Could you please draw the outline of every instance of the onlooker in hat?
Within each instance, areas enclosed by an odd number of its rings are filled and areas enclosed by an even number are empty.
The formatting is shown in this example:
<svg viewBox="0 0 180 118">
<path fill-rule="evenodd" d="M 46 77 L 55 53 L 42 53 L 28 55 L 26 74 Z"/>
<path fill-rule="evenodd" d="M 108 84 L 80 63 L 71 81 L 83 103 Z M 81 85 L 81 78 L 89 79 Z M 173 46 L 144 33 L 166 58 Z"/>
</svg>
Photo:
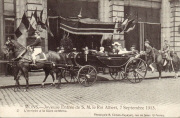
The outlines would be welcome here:
<svg viewBox="0 0 180 118">
<path fill-rule="evenodd" d="M 39 32 L 36 31 L 35 34 L 36 41 L 35 39 L 34 43 L 31 44 L 27 47 L 33 47 L 34 49 L 33 53 L 32 54 L 33 65 L 36 65 L 36 55 L 40 54 L 42 51 L 41 42 L 42 44 L 42 42 Z"/>
</svg>

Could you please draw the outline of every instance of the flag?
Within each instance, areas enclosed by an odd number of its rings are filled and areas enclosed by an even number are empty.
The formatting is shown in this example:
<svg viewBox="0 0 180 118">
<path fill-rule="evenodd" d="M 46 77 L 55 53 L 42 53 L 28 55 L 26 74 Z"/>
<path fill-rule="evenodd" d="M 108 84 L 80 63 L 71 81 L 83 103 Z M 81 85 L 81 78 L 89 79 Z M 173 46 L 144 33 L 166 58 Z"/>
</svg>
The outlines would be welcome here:
<svg viewBox="0 0 180 118">
<path fill-rule="evenodd" d="M 15 34 L 18 39 L 23 33 L 27 32 L 28 29 L 30 25 L 30 23 L 25 13 L 24 13 L 20 24 L 18 28 L 16 29 Z"/>
<path fill-rule="evenodd" d="M 132 19 L 130 20 L 129 20 L 125 26 L 124 31 L 127 32 L 128 32 L 134 29 L 135 28 L 135 24 L 133 22 L 136 20 Z"/>
<path fill-rule="evenodd" d="M 37 23 L 34 16 L 34 13 L 32 12 L 30 20 L 30 24 L 28 30 L 28 35 L 30 36 L 34 35 L 34 34 L 36 30 Z"/>
<path fill-rule="evenodd" d="M 38 25 L 40 25 L 42 29 L 46 29 L 46 24 L 41 21 L 38 21 Z"/>
<path fill-rule="evenodd" d="M 135 27 L 135 23 L 134 25 L 130 27 L 126 30 L 124 32 L 128 33 L 128 32 L 132 31 Z"/>
<path fill-rule="evenodd" d="M 38 18 L 37 11 L 37 7 L 34 13 L 34 17 L 36 21 L 37 22 L 38 22 Z"/>
<path fill-rule="evenodd" d="M 16 37 L 19 38 L 22 34 L 22 33 L 19 28 L 20 27 L 18 27 L 15 32 Z"/>
<path fill-rule="evenodd" d="M 42 19 L 43 13 L 43 9 L 40 14 L 40 21 L 44 20 Z"/>
<path fill-rule="evenodd" d="M 49 27 L 49 23 L 47 19 L 46 18 L 46 23 L 45 24 L 47 32 L 48 32 L 53 38 L 54 36 Z"/>
<path fill-rule="evenodd" d="M 30 20 L 30 25 L 31 23 L 32 28 L 36 29 L 37 22 L 35 18 L 34 13 L 32 12 Z"/>
<path fill-rule="evenodd" d="M 78 16 L 78 18 L 82 18 L 82 7 Z"/>
</svg>

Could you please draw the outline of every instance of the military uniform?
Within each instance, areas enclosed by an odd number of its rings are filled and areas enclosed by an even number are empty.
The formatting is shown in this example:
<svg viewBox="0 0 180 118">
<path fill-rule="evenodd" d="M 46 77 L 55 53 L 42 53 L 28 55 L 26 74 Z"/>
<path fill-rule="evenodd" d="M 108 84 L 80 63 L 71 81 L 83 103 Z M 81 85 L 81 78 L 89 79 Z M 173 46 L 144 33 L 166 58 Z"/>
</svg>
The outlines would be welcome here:
<svg viewBox="0 0 180 118">
<path fill-rule="evenodd" d="M 36 55 L 40 54 L 42 52 L 42 48 L 41 45 L 42 41 L 40 36 L 37 36 L 35 42 L 29 45 L 29 46 L 34 47 L 34 50 L 32 54 L 32 59 L 35 60 L 36 60 Z"/>
<path fill-rule="evenodd" d="M 171 59 L 170 54 L 170 45 L 169 44 L 165 44 L 163 47 L 164 57 L 165 58 L 168 60 L 170 60 Z"/>
<path fill-rule="evenodd" d="M 149 65 L 153 63 L 154 59 L 153 55 L 152 57 L 153 49 L 151 46 L 147 46 L 149 47 L 146 47 L 146 51 L 145 51 L 147 55 L 148 60 L 147 63 Z"/>
</svg>

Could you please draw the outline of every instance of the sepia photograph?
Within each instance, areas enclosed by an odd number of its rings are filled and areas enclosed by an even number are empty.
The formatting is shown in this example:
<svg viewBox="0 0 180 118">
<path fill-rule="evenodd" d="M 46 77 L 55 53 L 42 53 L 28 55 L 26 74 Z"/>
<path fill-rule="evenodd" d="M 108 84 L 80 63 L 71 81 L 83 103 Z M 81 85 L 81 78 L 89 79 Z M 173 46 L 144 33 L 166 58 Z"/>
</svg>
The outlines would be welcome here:
<svg viewBox="0 0 180 118">
<path fill-rule="evenodd" d="M 157 117 L 163 118 L 170 117 L 175 117 L 180 118 L 180 21 L 180 0 L 0 0 L 0 117 L 99 117 L 136 117 L 134 118 Z"/>
</svg>

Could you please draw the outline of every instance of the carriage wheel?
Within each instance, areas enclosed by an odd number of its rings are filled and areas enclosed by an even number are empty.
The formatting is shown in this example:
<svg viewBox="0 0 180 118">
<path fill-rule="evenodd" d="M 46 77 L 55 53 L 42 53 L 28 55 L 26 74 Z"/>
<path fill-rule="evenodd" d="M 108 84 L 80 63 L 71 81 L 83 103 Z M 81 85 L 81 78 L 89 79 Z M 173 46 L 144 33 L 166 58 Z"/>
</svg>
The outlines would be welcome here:
<svg viewBox="0 0 180 118">
<path fill-rule="evenodd" d="M 145 77 L 147 72 L 147 67 L 145 61 L 139 58 L 135 58 L 137 59 L 133 59 L 129 61 L 125 67 L 125 71 L 127 79 L 131 82 L 134 83 L 138 83 L 142 81 Z"/>
<path fill-rule="evenodd" d="M 78 72 L 77 78 L 78 78 L 79 83 L 86 87 L 91 86 L 93 83 L 94 85 L 94 83 L 97 79 L 97 71 L 96 70 L 93 66 L 87 65 L 85 66 L 84 66 L 81 68 L 80 69 Z"/>
<path fill-rule="evenodd" d="M 120 81 L 124 79 L 125 79 L 125 75 L 123 74 L 126 72 L 122 71 L 118 71 L 117 69 L 111 68 L 109 69 L 110 75 L 114 80 L 119 80 Z"/>
<path fill-rule="evenodd" d="M 71 82 L 70 77 L 69 79 L 70 75 L 68 70 L 67 72 L 66 68 L 64 71 L 63 69 L 62 75 L 65 80 L 67 83 Z"/>
<path fill-rule="evenodd" d="M 72 70 L 67 70 L 66 68 L 63 72 L 63 77 L 67 83 L 72 83 L 76 82 L 77 78 L 76 78 L 77 76 L 76 72 Z"/>
</svg>

